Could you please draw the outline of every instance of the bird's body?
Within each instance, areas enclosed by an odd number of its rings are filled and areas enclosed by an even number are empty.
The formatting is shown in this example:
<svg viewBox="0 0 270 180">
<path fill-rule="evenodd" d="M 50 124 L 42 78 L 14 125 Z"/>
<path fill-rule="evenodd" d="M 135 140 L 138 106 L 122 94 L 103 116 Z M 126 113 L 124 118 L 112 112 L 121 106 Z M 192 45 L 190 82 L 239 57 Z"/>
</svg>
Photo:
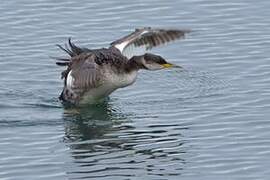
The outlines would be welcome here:
<svg viewBox="0 0 270 180">
<path fill-rule="evenodd" d="M 139 56 L 132 55 L 132 56 L 125 54 L 125 50 L 130 46 L 146 46 L 146 49 L 159 45 L 174 39 L 181 38 L 188 31 L 174 30 L 153 30 L 149 28 L 144 28 L 135 31 L 135 32 L 127 36 L 112 43 L 109 48 L 95 49 L 93 50 L 85 48 L 81 48 L 75 45 L 69 40 L 69 47 L 64 48 L 60 46 L 59 47 L 68 53 L 70 57 L 65 59 L 58 58 L 57 64 L 63 66 L 67 66 L 67 69 L 62 72 L 62 78 L 64 78 L 64 87 L 60 97 L 61 101 L 77 105 L 87 104 L 90 103 L 94 103 L 106 97 L 118 88 L 122 88 L 130 85 L 134 83 L 136 79 L 138 71 L 141 69 L 146 69 L 153 70 L 160 69 L 172 66 L 172 64 L 166 62 L 162 57 L 147 53 L 143 55 Z"/>
<path fill-rule="evenodd" d="M 95 88 L 92 89 L 85 93 L 85 94 L 80 102 L 80 104 L 86 104 L 90 102 L 96 102 L 103 99 L 103 98 L 108 96 L 114 91 L 119 88 L 122 88 L 130 85 L 134 83 L 136 79 L 137 75 L 137 71 L 133 71 L 132 73 L 124 74 L 126 75 L 118 74 L 120 75 L 114 74 L 112 76 L 112 72 L 109 71 L 105 73 L 104 77 L 103 82 L 99 87 Z"/>
</svg>

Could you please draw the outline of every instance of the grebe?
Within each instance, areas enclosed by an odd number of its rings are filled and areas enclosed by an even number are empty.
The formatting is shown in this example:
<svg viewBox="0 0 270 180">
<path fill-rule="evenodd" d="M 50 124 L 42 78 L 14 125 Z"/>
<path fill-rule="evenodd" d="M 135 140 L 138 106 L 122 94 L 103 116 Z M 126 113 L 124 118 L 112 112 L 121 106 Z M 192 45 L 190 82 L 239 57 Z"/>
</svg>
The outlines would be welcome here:
<svg viewBox="0 0 270 180">
<path fill-rule="evenodd" d="M 62 79 L 64 79 L 64 87 L 59 99 L 64 102 L 75 105 L 79 105 L 93 103 L 103 99 L 117 89 L 128 86 L 134 83 L 136 79 L 138 71 L 142 69 L 149 70 L 157 70 L 174 67 L 181 67 L 168 62 L 163 58 L 161 56 L 149 53 L 146 53 L 142 55 L 137 55 L 133 50 L 137 48 L 142 48 L 145 50 L 149 50 L 154 47 L 177 39 L 184 38 L 186 33 L 190 32 L 189 30 L 161 29 L 155 29 L 148 27 L 145 28 L 137 29 L 132 33 L 122 38 L 111 43 L 109 48 L 93 49 L 83 48 L 76 46 L 70 39 L 64 49 L 61 45 L 56 45 L 63 50 L 71 57 L 65 58 L 57 58 L 56 65 L 65 66 L 68 68 L 62 72 Z"/>
</svg>

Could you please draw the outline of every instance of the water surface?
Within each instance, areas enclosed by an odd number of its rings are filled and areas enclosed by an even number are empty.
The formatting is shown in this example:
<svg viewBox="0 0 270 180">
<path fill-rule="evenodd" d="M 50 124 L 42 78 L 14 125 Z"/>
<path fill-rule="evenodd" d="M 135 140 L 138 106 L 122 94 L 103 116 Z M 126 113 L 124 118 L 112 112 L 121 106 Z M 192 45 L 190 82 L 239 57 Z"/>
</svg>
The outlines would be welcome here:
<svg viewBox="0 0 270 180">
<path fill-rule="evenodd" d="M 0 7 L 0 100 L 0 179 L 6 180 L 21 179 L 124 179 L 246 179 L 268 179 L 270 160 L 270 92 L 269 88 L 270 82 L 269 48 L 270 42 L 270 3 L 266 0 L 259 1 L 243 0 L 234 1 L 200 0 L 163 1 L 159 0 L 127 1 L 75 1 L 29 0 L 13 1 L 3 0 Z M 54 44 L 64 44 L 70 36 L 77 44 L 91 48 L 104 47 L 114 40 L 132 31 L 136 28 L 145 26 L 159 27 L 188 28 L 194 30 L 186 39 L 152 51 L 177 64 L 183 66 L 184 70 L 168 70 L 152 72 L 141 71 L 135 85 L 117 91 L 111 95 L 110 99 L 105 103 L 80 109 L 73 108 L 65 109 L 57 99 L 62 87 L 60 72 L 64 69 L 56 66 L 50 56 L 64 55 Z"/>
</svg>

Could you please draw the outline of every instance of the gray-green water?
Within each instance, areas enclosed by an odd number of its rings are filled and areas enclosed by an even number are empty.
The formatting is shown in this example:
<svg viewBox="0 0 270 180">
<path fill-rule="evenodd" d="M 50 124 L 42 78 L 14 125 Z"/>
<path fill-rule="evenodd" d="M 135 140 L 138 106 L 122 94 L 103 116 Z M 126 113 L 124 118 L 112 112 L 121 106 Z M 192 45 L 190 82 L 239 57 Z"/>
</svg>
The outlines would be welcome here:
<svg viewBox="0 0 270 180">
<path fill-rule="evenodd" d="M 27 179 L 45 179 L 49 180 L 76 179 L 156 179 L 269 179 L 270 173 L 270 66 L 269 62 L 270 52 L 270 1 L 232 0 L 223 1 L 213 0 L 181 0 L 164 1 L 160 0 L 120 1 L 94 1 L 12 0 L 2 0 L 0 7 L 0 100 L 0 180 Z M 173 70 L 152 72 L 141 72 L 135 84 L 112 94 L 107 104 L 81 109 L 64 109 L 57 99 L 62 87 L 60 76 L 62 69 L 56 66 L 50 56 L 60 56 L 64 54 L 54 45 L 66 43 L 68 37 L 72 37 L 77 44 L 91 48 L 107 46 L 110 42 L 130 32 L 135 28 L 145 26 L 183 28 L 189 28 L 194 31 L 183 41 L 153 50 L 168 60 L 184 67 L 184 71 Z"/>
</svg>

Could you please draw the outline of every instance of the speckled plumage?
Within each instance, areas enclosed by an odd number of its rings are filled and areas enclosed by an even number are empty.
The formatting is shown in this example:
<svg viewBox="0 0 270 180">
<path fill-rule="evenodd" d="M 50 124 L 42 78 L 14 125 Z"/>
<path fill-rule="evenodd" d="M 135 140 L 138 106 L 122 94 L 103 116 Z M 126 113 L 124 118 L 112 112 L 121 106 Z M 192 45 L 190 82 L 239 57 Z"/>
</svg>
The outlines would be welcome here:
<svg viewBox="0 0 270 180">
<path fill-rule="evenodd" d="M 148 53 L 139 56 L 131 55 L 127 55 L 126 50 L 130 47 L 143 47 L 146 49 L 150 49 L 155 46 L 157 46 L 184 36 L 189 31 L 183 30 L 167 30 L 159 29 L 143 28 L 137 30 L 131 34 L 113 42 L 109 48 L 93 49 L 83 48 L 79 47 L 72 43 L 70 39 L 65 47 L 57 45 L 60 49 L 64 50 L 70 57 L 66 58 L 57 58 L 58 62 L 55 63 L 60 66 L 68 66 L 62 73 L 62 77 L 64 80 L 64 88 L 59 98 L 64 102 L 67 102 L 75 105 L 88 103 L 89 102 L 94 102 L 107 96 L 115 90 L 119 88 L 127 86 L 134 83 L 139 69 L 161 69 L 163 64 L 168 63 L 160 56 Z"/>
</svg>

